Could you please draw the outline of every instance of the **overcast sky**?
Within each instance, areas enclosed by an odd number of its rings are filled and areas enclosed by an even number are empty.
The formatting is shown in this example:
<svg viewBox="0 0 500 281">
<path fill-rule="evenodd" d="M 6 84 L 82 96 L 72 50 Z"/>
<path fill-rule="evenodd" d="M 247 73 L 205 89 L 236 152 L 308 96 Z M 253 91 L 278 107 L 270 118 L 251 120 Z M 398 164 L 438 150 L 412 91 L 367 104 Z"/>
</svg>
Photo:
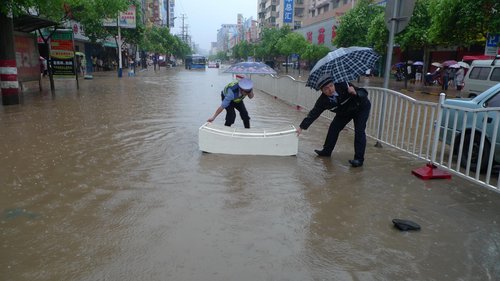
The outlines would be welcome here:
<svg viewBox="0 0 500 281">
<path fill-rule="evenodd" d="M 184 24 L 188 26 L 188 34 L 192 35 L 192 40 L 202 49 L 208 52 L 210 48 L 210 42 L 217 42 L 217 30 L 220 29 L 222 24 L 237 24 L 237 14 L 242 14 L 244 18 L 250 18 L 257 19 L 257 10 L 258 0 L 175 0 L 175 27 L 171 30 L 175 34 L 180 33 L 182 24 L 182 14 L 185 14 Z"/>
</svg>

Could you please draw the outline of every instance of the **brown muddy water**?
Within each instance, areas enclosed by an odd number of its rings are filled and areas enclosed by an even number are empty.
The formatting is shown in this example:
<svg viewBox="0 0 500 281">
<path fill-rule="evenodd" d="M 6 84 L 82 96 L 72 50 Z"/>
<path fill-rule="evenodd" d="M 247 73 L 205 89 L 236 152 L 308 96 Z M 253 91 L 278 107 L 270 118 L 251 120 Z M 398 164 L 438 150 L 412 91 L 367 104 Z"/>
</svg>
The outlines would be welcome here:
<svg viewBox="0 0 500 281">
<path fill-rule="evenodd" d="M 346 161 L 352 157 L 352 132 L 344 131 L 331 159 L 317 158 L 312 150 L 322 145 L 329 122 L 321 118 L 300 137 L 298 156 L 293 157 L 237 156 L 201 153 L 198 148 L 198 129 L 220 104 L 220 91 L 232 78 L 216 69 L 197 71 L 175 68 L 159 71 L 139 72 L 136 77 L 117 78 L 115 73 L 96 74 L 93 80 L 81 80 L 78 92 L 73 82 L 58 82 L 56 95 L 27 91 L 22 105 L 0 107 L 0 280 L 184 280 L 188 281 L 231 280 L 500 280 L 500 195 L 453 176 L 452 180 L 423 181 L 411 175 L 411 170 L 425 164 L 405 154 L 386 148 L 375 148 L 373 139 L 368 142 L 366 166 L 354 169 Z M 255 128 L 293 124 L 297 126 L 306 114 L 257 90 L 255 99 L 245 101 Z M 405 218 L 419 223 L 423 230 L 416 232 L 400 232 L 391 225 L 392 218 Z M 215 122 L 223 125 L 224 113 Z M 235 126 L 242 127 L 241 119 L 237 119 Z"/>
</svg>

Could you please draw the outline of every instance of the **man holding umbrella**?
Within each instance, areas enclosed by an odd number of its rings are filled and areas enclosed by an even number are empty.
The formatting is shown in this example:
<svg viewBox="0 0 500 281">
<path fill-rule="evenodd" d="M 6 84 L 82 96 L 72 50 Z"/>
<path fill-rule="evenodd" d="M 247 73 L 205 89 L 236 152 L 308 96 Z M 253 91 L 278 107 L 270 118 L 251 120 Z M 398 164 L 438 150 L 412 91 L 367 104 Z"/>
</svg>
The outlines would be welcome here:
<svg viewBox="0 0 500 281">
<path fill-rule="evenodd" d="M 331 52 L 317 63 L 311 72 L 306 85 L 316 90 L 321 90 L 321 94 L 317 100 L 313 108 L 303 120 L 296 131 L 299 136 L 304 131 L 327 109 L 337 113 L 336 114 L 329 127 L 327 135 L 322 150 L 315 150 L 318 156 L 329 157 L 334 149 L 339 135 L 346 125 L 353 119 L 355 130 L 354 148 L 355 152 L 354 159 L 348 161 L 352 167 L 359 167 L 363 165 L 366 145 L 366 135 L 365 130 L 370 111 L 371 104 L 367 96 L 366 90 L 356 87 L 345 81 L 351 81 L 357 78 L 368 69 L 372 69 L 379 56 L 371 48 L 357 47 L 351 47 L 349 48 L 341 48 Z"/>
</svg>

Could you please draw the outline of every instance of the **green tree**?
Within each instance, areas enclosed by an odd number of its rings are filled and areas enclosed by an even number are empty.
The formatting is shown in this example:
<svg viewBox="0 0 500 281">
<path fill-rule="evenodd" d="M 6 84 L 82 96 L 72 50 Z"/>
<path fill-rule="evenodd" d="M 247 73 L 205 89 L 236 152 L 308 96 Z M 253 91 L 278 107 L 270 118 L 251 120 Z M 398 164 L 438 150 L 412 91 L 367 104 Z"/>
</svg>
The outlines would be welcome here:
<svg viewBox="0 0 500 281">
<path fill-rule="evenodd" d="M 350 10 L 341 17 L 339 26 L 337 30 L 337 35 L 333 41 L 333 44 L 338 47 L 363 46 L 369 46 L 368 32 L 367 31 L 372 24 L 372 21 L 381 13 L 383 13 L 383 8 L 377 5 L 372 5 L 372 0 L 359 0 L 354 8 Z"/>
<path fill-rule="evenodd" d="M 14 1 L 8 0 L 1 0 L 0 11 L 6 14 L 10 9 L 14 16 L 25 14 L 33 14 L 47 18 L 57 22 L 61 22 L 68 19 L 73 19 L 80 22 L 83 26 L 87 34 L 91 35 L 97 27 L 96 33 L 106 32 L 102 30 L 102 19 L 116 17 L 120 11 L 125 11 L 130 4 L 141 5 L 137 0 L 95 0 L 91 1 L 79 0 L 18 0 Z"/>
<path fill-rule="evenodd" d="M 410 49 L 418 50 L 429 46 L 433 44 L 431 40 L 428 35 L 428 31 L 431 26 L 431 21 L 429 21 L 430 16 L 429 14 L 430 0 L 417 0 L 414 9 L 412 16 L 408 25 L 400 34 L 398 34 L 395 41 L 400 45 L 403 50 L 412 50 Z"/>
<path fill-rule="evenodd" d="M 300 54 L 304 51 L 308 44 L 308 42 L 304 37 L 304 36 L 298 33 L 292 32 L 279 39 L 276 45 L 279 54 L 286 56 L 289 56 L 293 54 Z"/>
<path fill-rule="evenodd" d="M 242 41 L 234 46 L 232 49 L 232 57 L 238 60 L 242 59 L 246 61 L 248 57 L 254 55 L 254 52 L 255 46 L 246 41 Z"/>
<path fill-rule="evenodd" d="M 172 35 L 170 33 L 169 29 L 165 27 L 152 26 L 152 27 L 146 29 L 145 37 L 141 46 L 143 50 L 150 52 L 166 54 L 172 53 L 174 46 L 175 42 Z"/>
<path fill-rule="evenodd" d="M 264 60 L 273 60 L 280 55 L 279 49 L 277 45 L 280 38 L 284 37 L 288 34 L 292 32 L 291 28 L 289 26 L 285 26 L 279 29 L 275 28 L 267 28 L 262 31 L 261 36 L 261 40 L 256 49 L 256 56 Z"/>
<path fill-rule="evenodd" d="M 387 45 L 389 36 L 389 32 L 386 27 L 385 18 L 384 13 L 380 13 L 373 19 L 372 23 L 368 29 L 367 40 L 368 46 L 372 47 L 374 50 L 380 54 L 385 54 L 387 51 Z"/>
<path fill-rule="evenodd" d="M 484 44 L 486 37 L 488 33 L 495 34 L 500 33 L 500 2 L 497 0 L 431 0 L 430 7 L 430 13 L 432 25 L 429 31 L 432 41 L 440 45 L 450 46 L 468 46 L 476 44 Z"/>
<path fill-rule="evenodd" d="M 330 52 L 331 50 L 327 47 L 323 45 L 316 45 L 309 43 L 306 47 L 304 51 L 302 52 L 301 57 L 306 60 L 308 60 L 310 66 L 312 67 L 318 60 L 322 58 Z"/>
</svg>

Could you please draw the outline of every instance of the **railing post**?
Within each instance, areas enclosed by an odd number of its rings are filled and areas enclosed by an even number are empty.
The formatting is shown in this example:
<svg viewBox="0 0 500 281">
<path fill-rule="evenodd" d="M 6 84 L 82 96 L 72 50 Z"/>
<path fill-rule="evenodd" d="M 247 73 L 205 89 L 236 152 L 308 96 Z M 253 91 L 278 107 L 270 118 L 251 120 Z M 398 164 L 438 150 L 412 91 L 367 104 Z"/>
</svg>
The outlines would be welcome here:
<svg viewBox="0 0 500 281">
<path fill-rule="evenodd" d="M 437 107 L 437 119 L 436 119 L 434 135 L 433 144 L 431 154 L 431 164 L 435 165 L 434 164 L 436 160 L 437 149 L 439 140 L 440 128 L 442 121 L 442 111 L 443 105 L 445 98 L 445 93 L 440 93 L 439 100 Z"/>
<path fill-rule="evenodd" d="M 440 128 L 442 116 L 442 108 L 445 98 L 445 94 L 441 92 L 438 106 L 437 117 L 435 128 L 433 144 L 431 155 L 431 160 L 426 166 L 412 170 L 412 173 L 416 176 L 421 178 L 425 180 L 430 179 L 451 179 L 451 174 L 447 173 L 449 172 L 439 170 L 435 164 L 435 159 L 437 151 L 437 144 L 438 146 Z"/>
</svg>

